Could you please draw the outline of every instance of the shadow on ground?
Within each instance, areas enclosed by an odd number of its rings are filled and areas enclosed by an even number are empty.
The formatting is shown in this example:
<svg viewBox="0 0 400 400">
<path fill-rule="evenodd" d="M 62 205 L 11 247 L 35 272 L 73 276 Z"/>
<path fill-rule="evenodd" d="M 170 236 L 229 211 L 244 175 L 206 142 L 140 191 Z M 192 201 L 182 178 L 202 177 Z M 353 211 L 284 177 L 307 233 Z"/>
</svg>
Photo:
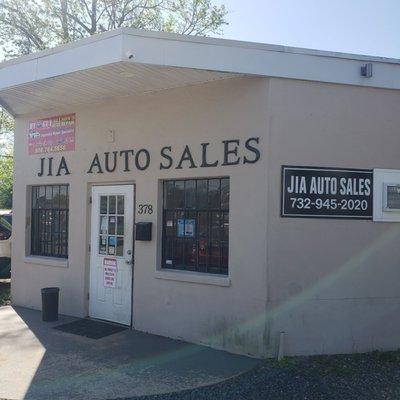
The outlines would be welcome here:
<svg viewBox="0 0 400 400">
<path fill-rule="evenodd" d="M 257 365 L 260 361 L 174 340 L 134 331 L 128 330 L 97 340 L 70 334 L 53 329 L 54 326 L 73 321 L 75 318 L 63 317 L 56 323 L 45 323 L 41 321 L 41 312 L 9 306 L 0 308 L 0 394 L 0 398 L 53 400 L 108 399 L 123 398 L 180 391 L 217 383 L 247 371 Z"/>
</svg>

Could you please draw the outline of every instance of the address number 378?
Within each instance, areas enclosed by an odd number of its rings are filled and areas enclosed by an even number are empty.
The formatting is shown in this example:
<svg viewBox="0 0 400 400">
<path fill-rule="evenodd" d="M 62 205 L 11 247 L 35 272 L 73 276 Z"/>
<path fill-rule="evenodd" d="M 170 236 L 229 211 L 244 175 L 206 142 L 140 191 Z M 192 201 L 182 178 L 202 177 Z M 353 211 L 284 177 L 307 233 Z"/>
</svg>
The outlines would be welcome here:
<svg viewBox="0 0 400 400">
<path fill-rule="evenodd" d="M 154 211 L 153 210 L 153 206 L 150 204 L 139 204 L 138 207 L 138 214 L 141 215 L 146 215 L 144 214 L 152 215 Z"/>
</svg>

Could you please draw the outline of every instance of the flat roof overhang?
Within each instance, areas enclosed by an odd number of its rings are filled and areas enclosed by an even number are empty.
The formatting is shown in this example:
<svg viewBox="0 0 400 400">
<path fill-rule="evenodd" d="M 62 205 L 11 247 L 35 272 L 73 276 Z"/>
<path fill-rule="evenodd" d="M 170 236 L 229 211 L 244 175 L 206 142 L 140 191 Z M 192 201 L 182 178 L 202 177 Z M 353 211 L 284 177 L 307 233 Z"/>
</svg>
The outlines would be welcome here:
<svg viewBox="0 0 400 400">
<path fill-rule="evenodd" d="M 400 60 L 291 48 L 280 46 L 144 31 L 122 28 L 52 49 L 0 63 L 0 104 L 14 115 L 22 115 L 55 108 L 95 102 L 109 98 L 150 92 L 241 76 L 277 77 L 393 89 L 400 89 Z M 361 78 L 360 67 L 367 62 L 374 63 L 374 74 L 372 78 Z"/>
<path fill-rule="evenodd" d="M 230 78 L 237 75 L 182 68 L 155 66 L 125 62 L 117 62 L 97 67 L 71 72 L 53 77 L 33 81 L 4 89 L 0 91 L 0 104 L 15 116 L 33 113 L 56 108 L 89 104 L 112 98 L 127 96 L 204 83 L 217 80 Z"/>
</svg>

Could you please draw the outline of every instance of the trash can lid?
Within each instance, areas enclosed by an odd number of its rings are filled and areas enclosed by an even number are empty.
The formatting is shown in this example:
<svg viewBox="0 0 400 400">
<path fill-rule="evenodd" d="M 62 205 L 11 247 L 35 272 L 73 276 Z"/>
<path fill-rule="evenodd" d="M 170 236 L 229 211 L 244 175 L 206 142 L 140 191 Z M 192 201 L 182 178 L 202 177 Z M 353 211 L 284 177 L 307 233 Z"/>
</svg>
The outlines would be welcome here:
<svg viewBox="0 0 400 400">
<path fill-rule="evenodd" d="M 41 291 L 43 293 L 54 293 L 59 292 L 60 289 L 57 287 L 51 287 L 47 288 L 42 288 Z"/>
</svg>

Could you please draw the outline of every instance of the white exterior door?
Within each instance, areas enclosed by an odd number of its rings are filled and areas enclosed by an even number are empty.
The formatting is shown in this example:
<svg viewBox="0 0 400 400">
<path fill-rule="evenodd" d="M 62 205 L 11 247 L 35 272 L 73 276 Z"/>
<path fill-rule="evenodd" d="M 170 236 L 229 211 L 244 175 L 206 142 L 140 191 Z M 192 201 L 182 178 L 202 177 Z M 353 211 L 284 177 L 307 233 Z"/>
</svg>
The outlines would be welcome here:
<svg viewBox="0 0 400 400">
<path fill-rule="evenodd" d="M 134 185 L 121 185 L 119 186 L 96 186 L 92 188 L 91 242 L 90 271 L 89 316 L 95 318 L 114 322 L 126 325 L 131 325 L 132 300 L 132 271 L 133 249 L 134 205 Z"/>
</svg>

